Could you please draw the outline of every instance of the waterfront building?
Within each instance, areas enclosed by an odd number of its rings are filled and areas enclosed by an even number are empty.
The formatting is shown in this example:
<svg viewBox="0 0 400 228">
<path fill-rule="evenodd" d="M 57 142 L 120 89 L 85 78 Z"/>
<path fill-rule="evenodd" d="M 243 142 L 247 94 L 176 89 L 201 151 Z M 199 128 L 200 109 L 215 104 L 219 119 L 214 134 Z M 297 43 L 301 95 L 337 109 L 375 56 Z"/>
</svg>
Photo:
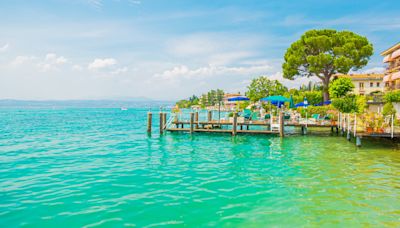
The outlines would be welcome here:
<svg viewBox="0 0 400 228">
<path fill-rule="evenodd" d="M 354 86 L 353 93 L 359 95 L 370 95 L 378 93 L 382 93 L 384 90 L 384 85 L 382 81 L 384 76 L 384 74 L 378 74 L 372 73 L 370 74 L 350 74 L 346 75 L 342 74 L 335 75 L 334 77 L 341 78 L 341 77 L 350 78 Z"/>
<path fill-rule="evenodd" d="M 383 80 L 385 84 L 385 90 L 395 90 L 400 89 L 400 42 L 395 45 L 384 51 L 380 54 L 384 57 L 383 62 L 388 64 L 387 65 L 385 75 Z"/>
<path fill-rule="evenodd" d="M 228 101 L 228 99 L 234 97 L 241 96 L 243 95 L 239 93 L 241 92 L 237 93 L 225 93 L 223 99 L 223 103 L 225 108 L 229 110 L 229 109 L 233 109 L 236 106 L 237 102 L 235 101 Z"/>
</svg>

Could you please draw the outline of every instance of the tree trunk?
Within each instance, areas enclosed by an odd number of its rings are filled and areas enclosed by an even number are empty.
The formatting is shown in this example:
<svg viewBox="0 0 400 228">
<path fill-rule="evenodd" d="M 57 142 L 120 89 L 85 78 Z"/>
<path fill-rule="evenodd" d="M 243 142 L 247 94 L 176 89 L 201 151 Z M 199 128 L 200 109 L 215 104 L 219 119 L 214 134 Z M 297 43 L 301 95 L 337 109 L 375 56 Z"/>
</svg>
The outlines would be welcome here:
<svg viewBox="0 0 400 228">
<path fill-rule="evenodd" d="M 330 99 L 329 94 L 329 90 L 330 76 L 325 76 L 324 80 L 323 81 L 323 101 L 325 102 L 329 100 Z"/>
</svg>

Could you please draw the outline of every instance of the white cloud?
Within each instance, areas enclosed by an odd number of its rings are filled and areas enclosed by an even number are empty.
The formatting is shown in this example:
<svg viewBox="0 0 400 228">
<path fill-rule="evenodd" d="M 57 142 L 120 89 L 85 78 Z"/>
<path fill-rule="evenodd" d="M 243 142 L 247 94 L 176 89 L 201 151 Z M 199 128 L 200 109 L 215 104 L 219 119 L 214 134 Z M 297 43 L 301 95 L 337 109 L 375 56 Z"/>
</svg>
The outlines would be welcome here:
<svg viewBox="0 0 400 228">
<path fill-rule="evenodd" d="M 52 53 L 48 53 L 45 58 L 45 61 L 52 64 L 60 64 L 58 65 L 64 64 L 68 61 L 67 60 L 64 56 L 57 56 L 56 54 Z"/>
<path fill-rule="evenodd" d="M 230 75 L 228 74 L 235 75 L 245 75 L 262 74 L 269 70 L 271 66 L 265 65 L 244 66 L 234 67 L 222 66 L 210 65 L 193 69 L 191 69 L 185 65 L 181 65 L 172 68 L 154 76 L 156 78 L 167 80 L 171 80 L 192 79 L 207 78 L 217 76 Z"/>
<path fill-rule="evenodd" d="M 117 69 L 111 72 L 111 74 L 116 75 L 122 74 L 127 72 L 128 70 L 128 68 L 126 67 L 120 67 L 122 68 L 117 68 Z"/>
<path fill-rule="evenodd" d="M 11 66 L 15 67 L 23 65 L 30 64 L 35 60 L 38 58 L 34 56 L 18 56 L 11 62 Z"/>
<path fill-rule="evenodd" d="M 47 53 L 44 58 L 39 58 L 35 56 L 18 56 L 12 61 L 10 65 L 14 67 L 21 66 L 27 67 L 28 66 L 35 67 L 42 71 L 56 70 L 60 66 L 65 64 L 68 60 L 63 56 L 57 56 L 56 54 L 52 53 Z"/>
<path fill-rule="evenodd" d="M 57 56 L 57 54 L 53 53 L 47 53 L 43 61 L 41 61 L 36 65 L 38 66 L 40 70 L 45 72 L 47 71 L 54 70 L 58 69 L 58 67 L 65 64 L 68 60 L 63 56 Z"/>
<path fill-rule="evenodd" d="M 101 69 L 108 68 L 117 64 L 117 62 L 116 60 L 112 58 L 108 58 L 102 59 L 96 58 L 93 62 L 88 65 L 88 69 L 91 70 L 97 70 Z"/>
<path fill-rule="evenodd" d="M 138 5 L 141 4 L 141 1 L 137 0 L 130 0 L 128 1 L 132 4 Z"/>
<path fill-rule="evenodd" d="M 77 71 L 82 71 L 83 69 L 83 67 L 77 64 L 76 64 L 72 66 L 72 70 Z"/>
<path fill-rule="evenodd" d="M 234 35 L 226 33 L 195 33 L 193 34 L 187 35 L 175 38 L 167 41 L 166 46 L 167 51 L 174 56 L 182 57 L 205 58 L 215 57 L 222 54 L 231 55 L 241 55 L 246 54 L 246 56 L 250 54 L 253 55 L 259 50 L 260 46 L 265 45 L 265 37 L 257 36 L 249 34 L 245 36 L 239 35 Z"/>
<path fill-rule="evenodd" d="M 9 49 L 9 45 L 7 42 L 4 46 L 0 47 L 0 52 L 3 52 L 7 51 L 8 47 Z"/>
<path fill-rule="evenodd" d="M 103 4 L 102 1 L 103 0 L 87 0 L 87 3 L 96 8 L 101 8 Z"/>
</svg>

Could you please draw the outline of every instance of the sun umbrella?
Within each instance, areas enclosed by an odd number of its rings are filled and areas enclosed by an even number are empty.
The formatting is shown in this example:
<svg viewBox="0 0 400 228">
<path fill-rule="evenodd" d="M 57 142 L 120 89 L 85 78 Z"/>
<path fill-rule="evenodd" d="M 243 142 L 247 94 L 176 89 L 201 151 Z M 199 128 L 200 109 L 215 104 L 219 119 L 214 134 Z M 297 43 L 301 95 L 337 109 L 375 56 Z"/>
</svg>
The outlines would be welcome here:
<svg viewBox="0 0 400 228">
<path fill-rule="evenodd" d="M 317 104 L 313 105 L 316 106 L 320 106 L 327 105 L 331 104 L 331 101 L 329 100 L 327 101 L 321 102 Z"/>
<path fill-rule="evenodd" d="M 262 101 L 277 102 L 281 103 L 288 102 L 291 100 L 287 98 L 279 95 L 276 96 L 270 96 L 260 99 Z"/>
<path fill-rule="evenodd" d="M 270 96 L 260 99 L 260 101 L 269 102 L 274 105 L 278 107 L 279 109 L 284 103 L 285 102 L 289 102 L 290 100 L 288 98 L 278 95 L 274 96 Z"/>
<path fill-rule="evenodd" d="M 291 94 L 289 104 L 289 108 L 295 108 L 294 101 L 293 102 L 293 97 Z"/>
<path fill-rule="evenodd" d="M 309 104 L 308 105 L 308 101 L 306 97 L 305 96 L 303 103 L 304 103 L 304 107 L 306 107 L 307 108 Z"/>
<path fill-rule="evenodd" d="M 294 106 L 297 107 L 304 107 L 305 106 L 304 102 L 299 102 L 301 103 L 298 103 Z"/>
<path fill-rule="evenodd" d="M 236 96 L 238 97 L 234 97 L 228 98 L 228 101 L 246 101 L 250 100 L 250 99 L 244 96 Z"/>
</svg>

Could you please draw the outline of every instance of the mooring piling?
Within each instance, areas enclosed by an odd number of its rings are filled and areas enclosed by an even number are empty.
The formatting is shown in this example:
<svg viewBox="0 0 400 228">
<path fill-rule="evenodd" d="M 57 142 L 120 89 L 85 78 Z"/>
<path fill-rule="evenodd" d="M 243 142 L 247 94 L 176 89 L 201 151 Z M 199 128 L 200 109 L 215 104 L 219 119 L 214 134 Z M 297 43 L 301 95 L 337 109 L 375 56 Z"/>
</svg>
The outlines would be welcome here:
<svg viewBox="0 0 400 228">
<path fill-rule="evenodd" d="M 153 113 L 149 112 L 147 114 L 147 132 L 150 133 L 151 133 L 152 129 L 152 114 Z"/>
<path fill-rule="evenodd" d="M 162 112 L 160 112 L 159 115 L 160 119 L 159 117 L 159 128 L 160 134 L 163 134 L 163 129 L 164 131 L 163 125 L 164 127 L 163 119 L 164 121 L 164 116 Z"/>
<path fill-rule="evenodd" d="M 232 131 L 232 135 L 235 136 L 237 133 L 237 112 L 234 112 L 233 115 Z"/>
<path fill-rule="evenodd" d="M 196 127 L 194 128 L 198 129 L 199 127 L 199 123 L 198 125 L 199 121 L 199 112 L 196 111 L 194 116 L 194 120 L 196 124 Z"/>
<path fill-rule="evenodd" d="M 194 131 L 194 114 L 192 111 L 190 114 L 190 133 L 192 134 Z"/>
<path fill-rule="evenodd" d="M 208 122 L 211 122 L 212 118 L 212 112 L 210 109 L 208 112 L 208 119 L 207 117 Z"/>
<path fill-rule="evenodd" d="M 280 137 L 284 137 L 284 116 L 283 112 L 279 112 L 279 131 Z"/>
<path fill-rule="evenodd" d="M 362 137 L 358 136 L 356 138 L 356 146 L 360 147 L 361 145 L 361 138 Z"/>
</svg>

